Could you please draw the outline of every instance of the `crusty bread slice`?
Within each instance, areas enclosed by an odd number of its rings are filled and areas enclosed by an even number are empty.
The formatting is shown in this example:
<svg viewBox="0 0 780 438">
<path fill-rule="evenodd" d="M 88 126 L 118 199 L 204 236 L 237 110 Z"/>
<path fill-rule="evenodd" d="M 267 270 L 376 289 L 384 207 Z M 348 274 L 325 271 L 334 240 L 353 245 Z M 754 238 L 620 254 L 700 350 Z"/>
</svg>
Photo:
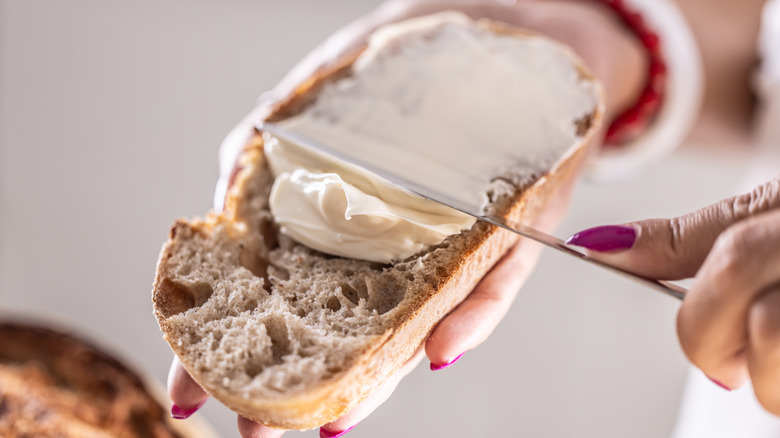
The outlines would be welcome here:
<svg viewBox="0 0 780 438">
<path fill-rule="evenodd" d="M 263 157 L 263 139 L 257 132 L 245 147 L 237 163 L 223 212 L 209 214 L 206 219 L 175 222 L 159 258 L 153 293 L 154 310 L 164 336 L 189 372 L 209 394 L 243 416 L 275 428 L 302 429 L 317 427 L 346 413 L 411 357 L 439 320 L 461 302 L 478 282 L 517 240 L 513 234 L 482 223 L 416 256 L 387 265 L 325 255 L 300 244 L 278 232 L 267 203 L 273 178 Z M 575 121 L 581 140 L 544 174 L 530 175 L 491 194 L 491 210 L 511 221 L 532 221 L 561 186 L 572 181 L 585 154 L 585 145 L 602 118 L 599 106 L 583 118 Z M 323 85 L 350 74 L 350 66 L 359 54 L 353 53 L 313 76 L 277 106 L 268 120 L 281 120 L 296 114 L 315 98 Z M 529 34 L 484 20 L 481 25 L 499 33 L 525 37 Z M 593 80 L 578 60 L 572 57 L 583 81 Z"/>
<path fill-rule="evenodd" d="M 0 436 L 7 438 L 23 437 L 98 438 L 160 438 L 211 437 L 210 429 L 196 430 L 173 424 L 164 406 L 158 401 L 154 387 L 132 370 L 97 347 L 77 337 L 46 326 L 4 318 L 0 323 Z"/>
</svg>

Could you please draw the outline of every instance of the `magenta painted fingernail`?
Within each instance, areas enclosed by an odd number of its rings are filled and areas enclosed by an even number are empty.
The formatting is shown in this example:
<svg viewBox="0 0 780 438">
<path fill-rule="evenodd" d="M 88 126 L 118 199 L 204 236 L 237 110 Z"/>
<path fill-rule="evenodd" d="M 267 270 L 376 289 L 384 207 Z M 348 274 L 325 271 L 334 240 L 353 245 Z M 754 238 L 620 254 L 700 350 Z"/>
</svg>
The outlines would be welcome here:
<svg viewBox="0 0 780 438">
<path fill-rule="evenodd" d="M 708 379 L 721 388 L 727 391 L 731 392 L 733 390 L 719 381 L 710 377 L 708 377 Z"/>
<path fill-rule="evenodd" d="M 456 363 L 463 355 L 463 353 L 453 359 L 447 362 L 442 364 L 438 364 L 430 363 L 430 370 L 435 371 L 447 368 Z"/>
<path fill-rule="evenodd" d="M 637 232 L 633 227 L 627 226 L 600 226 L 578 232 L 567 239 L 566 243 L 572 245 L 583 247 L 590 250 L 602 252 L 628 249 L 634 246 L 636 239 Z"/>
<path fill-rule="evenodd" d="M 184 409 L 175 404 L 172 405 L 171 410 L 171 416 L 172 418 L 181 420 L 186 419 L 193 415 L 196 412 L 205 404 L 205 400 L 193 407 L 188 409 Z"/>
<path fill-rule="evenodd" d="M 342 431 L 331 432 L 324 429 L 325 428 L 320 428 L 320 430 L 319 434 L 320 438 L 335 438 L 340 437 L 344 435 L 354 428 L 357 425 L 354 425 Z"/>
</svg>

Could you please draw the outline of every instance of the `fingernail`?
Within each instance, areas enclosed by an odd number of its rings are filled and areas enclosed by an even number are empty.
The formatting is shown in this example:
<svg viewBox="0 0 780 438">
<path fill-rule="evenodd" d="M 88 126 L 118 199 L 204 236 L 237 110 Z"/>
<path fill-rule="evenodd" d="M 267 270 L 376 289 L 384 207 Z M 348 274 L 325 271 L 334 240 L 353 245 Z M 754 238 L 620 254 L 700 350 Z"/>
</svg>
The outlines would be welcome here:
<svg viewBox="0 0 780 438">
<path fill-rule="evenodd" d="M 453 359 L 443 364 L 438 364 L 430 363 L 430 369 L 433 371 L 444 369 L 456 363 L 463 355 L 463 353 L 462 353 Z"/>
<path fill-rule="evenodd" d="M 590 250 L 602 252 L 628 249 L 634 246 L 636 239 L 636 231 L 633 227 L 627 226 L 600 226 L 581 231 L 573 235 L 566 240 L 567 244 L 579 246 Z"/>
<path fill-rule="evenodd" d="M 335 438 L 340 437 L 344 435 L 355 427 L 357 425 L 354 425 L 342 431 L 330 432 L 324 429 L 325 428 L 320 428 L 319 434 L 320 438 Z"/>
<path fill-rule="evenodd" d="M 731 392 L 732 390 L 732 389 L 717 380 L 707 376 L 709 380 L 710 380 L 715 384 L 721 388 L 727 391 Z"/>
<path fill-rule="evenodd" d="M 172 405 L 171 410 L 171 416 L 172 418 L 181 420 L 189 418 L 191 416 L 201 408 L 205 402 L 205 400 L 193 407 L 188 409 L 184 409 L 175 404 Z"/>
</svg>

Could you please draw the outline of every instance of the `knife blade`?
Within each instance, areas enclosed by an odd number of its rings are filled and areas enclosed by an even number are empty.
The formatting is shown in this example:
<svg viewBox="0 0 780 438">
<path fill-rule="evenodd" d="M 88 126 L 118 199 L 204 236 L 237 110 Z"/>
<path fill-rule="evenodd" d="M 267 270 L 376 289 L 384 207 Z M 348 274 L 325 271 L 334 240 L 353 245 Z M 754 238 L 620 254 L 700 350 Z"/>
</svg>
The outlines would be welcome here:
<svg viewBox="0 0 780 438">
<path fill-rule="evenodd" d="M 267 122 L 261 122 L 255 125 L 258 130 L 305 148 L 318 152 L 325 153 L 336 158 L 364 169 L 390 182 L 422 197 L 457 210 L 482 221 L 532 240 L 549 247 L 642 284 L 680 300 L 684 298 L 687 289 L 671 282 L 643 277 L 591 257 L 577 247 L 566 244 L 563 240 L 537 229 L 521 224 L 509 224 L 502 218 L 492 215 L 483 214 L 480 207 L 471 205 L 462 201 L 455 196 L 435 190 L 422 184 L 410 180 L 395 172 L 323 143 L 302 134 L 284 128 L 276 124 Z"/>
</svg>

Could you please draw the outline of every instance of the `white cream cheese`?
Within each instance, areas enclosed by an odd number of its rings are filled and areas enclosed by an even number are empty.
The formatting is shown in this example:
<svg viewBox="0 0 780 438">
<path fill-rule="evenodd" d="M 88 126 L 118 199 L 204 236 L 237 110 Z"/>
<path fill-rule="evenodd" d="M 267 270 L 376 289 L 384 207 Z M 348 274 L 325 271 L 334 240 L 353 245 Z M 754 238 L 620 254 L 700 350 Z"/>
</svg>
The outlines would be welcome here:
<svg viewBox="0 0 780 438">
<path fill-rule="evenodd" d="M 575 121 L 593 112 L 599 104 L 598 84 L 582 78 L 566 48 L 545 38 L 503 36 L 479 26 L 459 13 L 443 13 L 389 25 L 374 33 L 365 52 L 354 62 L 352 75 L 325 86 L 315 102 L 298 115 L 279 123 L 289 130 L 296 131 L 371 164 L 393 169 L 406 179 L 453 196 L 467 205 L 485 205 L 492 182 L 498 177 L 517 181 L 545 171 L 579 140 Z M 411 194 L 361 169 L 272 137 L 266 141 L 265 152 L 276 178 L 270 200 L 271 209 L 283 232 L 311 247 L 330 254 L 381 262 L 403 259 L 472 226 L 474 218 Z"/>
<path fill-rule="evenodd" d="M 265 149 L 272 171 L 277 175 L 270 197 L 270 205 L 275 219 L 282 227 L 283 232 L 312 248 L 331 254 L 385 263 L 410 256 L 432 245 L 440 243 L 447 237 L 471 226 L 475 219 L 455 210 L 419 197 L 385 181 L 366 171 L 323 155 L 316 155 L 291 143 L 282 142 L 272 137 L 266 141 Z"/>
</svg>

